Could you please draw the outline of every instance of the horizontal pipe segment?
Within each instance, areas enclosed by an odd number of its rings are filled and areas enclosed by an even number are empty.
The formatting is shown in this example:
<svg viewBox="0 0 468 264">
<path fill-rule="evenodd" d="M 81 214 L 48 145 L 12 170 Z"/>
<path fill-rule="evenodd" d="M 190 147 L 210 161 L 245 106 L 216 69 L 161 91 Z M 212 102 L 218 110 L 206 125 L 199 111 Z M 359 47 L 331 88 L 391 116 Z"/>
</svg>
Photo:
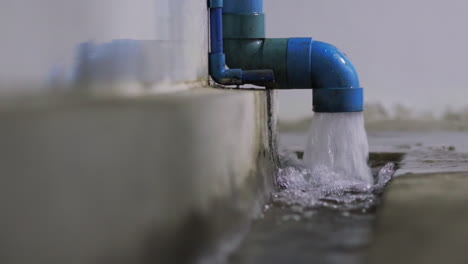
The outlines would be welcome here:
<svg viewBox="0 0 468 264">
<path fill-rule="evenodd" d="M 311 68 L 311 50 L 312 38 L 292 38 L 288 40 L 287 55 L 287 63 L 288 85 L 289 87 L 304 88 L 311 88 L 311 80 L 310 76 Z"/>
<path fill-rule="evenodd" d="M 357 72 L 353 65 L 346 55 L 334 46 L 325 42 L 315 41 L 311 38 L 265 39 L 265 20 L 263 12 L 263 0 L 224 0 L 224 6 L 222 11 L 224 20 L 223 29 L 223 49 L 226 55 L 222 57 L 230 68 L 239 68 L 245 70 L 258 70 L 255 74 L 247 74 L 242 70 L 241 82 L 251 82 L 251 78 L 264 81 L 274 75 L 275 81 L 274 85 L 269 84 L 269 88 L 282 89 L 313 89 L 313 106 L 315 112 L 354 112 L 363 110 L 363 90 L 360 86 Z M 258 69 L 272 69 L 263 72 Z M 221 71 L 223 67 L 213 67 Z M 214 38 L 217 43 L 218 38 Z"/>
</svg>

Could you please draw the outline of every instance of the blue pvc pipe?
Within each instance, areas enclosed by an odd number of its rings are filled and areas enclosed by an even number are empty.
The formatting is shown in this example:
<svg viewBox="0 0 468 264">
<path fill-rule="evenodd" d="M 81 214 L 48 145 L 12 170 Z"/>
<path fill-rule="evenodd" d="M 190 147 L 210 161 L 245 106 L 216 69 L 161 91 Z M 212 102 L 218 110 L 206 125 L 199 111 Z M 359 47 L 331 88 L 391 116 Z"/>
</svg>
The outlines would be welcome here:
<svg viewBox="0 0 468 264">
<path fill-rule="evenodd" d="M 288 84 L 289 87 L 302 88 L 311 88 L 311 56 L 312 38 L 291 38 L 288 40 L 287 55 L 287 62 Z"/>
<path fill-rule="evenodd" d="M 313 112 L 360 112 L 364 110 L 363 99 L 363 88 L 322 88 L 320 89 L 313 89 Z"/>
<path fill-rule="evenodd" d="M 219 84 L 230 85 L 253 84 L 263 86 L 270 86 L 275 80 L 273 70 L 256 70 L 244 71 L 240 69 L 227 69 L 225 62 L 225 55 L 223 51 L 223 21 L 222 17 L 223 9 L 223 1 L 219 0 L 210 0 L 210 23 L 211 51 L 209 57 L 209 69 L 211 77 Z"/>
<path fill-rule="evenodd" d="M 314 41 L 312 43 L 312 47 L 310 56 L 311 64 L 311 79 L 313 88 L 359 88 L 360 86 L 358 74 L 354 66 L 346 55 L 333 45 L 324 42 Z"/>
<path fill-rule="evenodd" d="M 221 7 L 217 7 L 219 8 L 212 8 L 210 11 L 210 23 L 211 29 L 210 27 L 211 47 L 211 53 L 223 53 L 223 31 L 222 12 L 223 12 Z"/>
<path fill-rule="evenodd" d="M 359 112 L 364 110 L 363 90 L 360 86 L 358 74 L 354 66 L 346 55 L 334 46 L 325 42 L 313 41 L 310 55 L 311 67 L 310 71 L 311 85 L 313 88 L 313 108 L 315 112 Z"/>
</svg>

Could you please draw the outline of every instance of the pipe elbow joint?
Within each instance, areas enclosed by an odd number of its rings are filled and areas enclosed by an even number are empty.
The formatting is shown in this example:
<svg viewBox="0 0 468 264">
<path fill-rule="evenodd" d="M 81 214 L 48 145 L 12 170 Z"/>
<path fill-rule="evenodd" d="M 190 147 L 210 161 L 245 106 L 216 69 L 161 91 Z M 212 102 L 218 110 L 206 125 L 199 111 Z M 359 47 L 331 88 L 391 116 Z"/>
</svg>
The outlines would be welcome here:
<svg viewBox="0 0 468 264">
<path fill-rule="evenodd" d="M 216 53 L 214 54 L 210 54 L 209 61 L 209 70 L 211 76 L 215 82 L 224 85 L 242 85 L 242 71 L 239 69 L 226 69 L 225 58 L 224 53 Z"/>
<path fill-rule="evenodd" d="M 360 86 L 358 74 L 354 66 L 346 55 L 333 45 L 324 42 L 314 41 L 311 46 L 311 52 L 310 57 L 311 63 L 310 74 L 313 91 L 313 108 L 315 112 L 362 112 L 364 107 L 363 98 L 363 90 Z"/>
<path fill-rule="evenodd" d="M 250 84 L 262 86 L 271 86 L 275 81 L 274 72 L 271 70 L 252 70 L 230 69 L 226 69 L 225 57 L 225 53 L 217 53 L 213 54 L 210 54 L 209 67 L 210 74 L 215 82 L 224 85 L 237 85 Z"/>
<path fill-rule="evenodd" d="M 359 88 L 360 86 L 358 75 L 354 66 L 346 55 L 333 45 L 319 41 L 313 41 L 311 47 L 311 52 L 310 56 L 311 64 L 311 76 L 312 87 L 315 88 Z"/>
<path fill-rule="evenodd" d="M 287 63 L 288 88 L 313 88 L 313 108 L 315 112 L 356 112 L 363 111 L 363 90 L 360 86 L 357 72 L 354 66 L 345 54 L 334 46 L 325 42 L 315 41 L 310 38 L 292 38 L 288 40 Z"/>
</svg>

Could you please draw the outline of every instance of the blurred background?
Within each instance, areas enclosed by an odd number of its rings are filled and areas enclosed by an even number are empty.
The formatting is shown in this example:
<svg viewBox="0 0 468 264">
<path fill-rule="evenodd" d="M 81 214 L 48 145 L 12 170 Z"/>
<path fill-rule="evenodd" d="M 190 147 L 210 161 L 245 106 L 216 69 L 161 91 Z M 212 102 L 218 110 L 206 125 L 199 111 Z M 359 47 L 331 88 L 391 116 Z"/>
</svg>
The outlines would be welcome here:
<svg viewBox="0 0 468 264">
<path fill-rule="evenodd" d="M 0 52 L 0 90 L 14 92 L 35 91 L 54 88 L 65 88 L 83 79 L 102 80 L 109 86 L 120 87 L 122 82 L 138 82 L 154 88 L 168 83 L 175 84 L 207 77 L 207 22 L 205 1 L 193 0 L 180 1 L 160 0 L 104 0 L 100 1 L 50 0 L 35 1 L 27 0 L 2 0 L 0 11 L 0 32 L 2 36 L 2 48 Z M 138 84 L 132 88 L 128 85 L 124 88 L 137 90 L 142 87 Z M 87 65 L 96 65 L 95 69 L 86 69 Z M 121 41 L 109 43 L 116 39 Z"/>
<path fill-rule="evenodd" d="M 377 115 L 385 113 L 391 116 L 403 117 L 435 118 L 461 112 L 467 112 L 467 104 L 466 97 L 468 85 L 468 79 L 466 63 L 468 55 L 464 50 L 468 45 L 468 36 L 465 32 L 468 4 L 461 0 L 436 1 L 419 0 L 407 1 L 403 0 L 387 1 L 355 0 L 357 1 L 297 0 L 285 2 L 280 0 L 265 0 L 267 19 L 267 35 L 273 37 L 311 36 L 315 39 L 332 43 L 344 51 L 352 60 L 359 72 L 362 86 L 366 89 L 365 100 L 369 106 L 366 110 Z M 310 91 L 279 91 L 281 110 L 279 114 L 281 119 L 296 120 L 311 114 L 310 107 Z"/>
</svg>

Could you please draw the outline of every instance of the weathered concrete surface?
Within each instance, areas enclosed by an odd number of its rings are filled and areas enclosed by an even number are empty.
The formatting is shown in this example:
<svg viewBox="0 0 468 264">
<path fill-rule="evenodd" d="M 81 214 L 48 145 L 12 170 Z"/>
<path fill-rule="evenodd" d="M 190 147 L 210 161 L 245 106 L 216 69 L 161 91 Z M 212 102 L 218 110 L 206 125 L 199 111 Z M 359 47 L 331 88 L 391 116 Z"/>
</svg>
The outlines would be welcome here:
<svg viewBox="0 0 468 264">
<path fill-rule="evenodd" d="M 398 156 L 404 155 L 403 160 L 396 165 L 398 169 L 394 179 L 386 189 L 382 203 L 377 208 L 375 225 L 372 232 L 374 238 L 369 242 L 370 248 L 365 247 L 366 262 L 371 264 L 404 263 L 418 264 L 423 263 L 468 263 L 468 171 L 468 134 L 464 132 L 429 132 L 425 133 L 407 132 L 381 132 L 369 131 L 370 152 L 381 152 L 378 161 L 374 160 L 371 165 L 381 165 Z M 281 135 L 282 142 L 296 150 L 302 149 L 306 138 L 303 134 L 291 134 Z M 340 247 L 347 254 L 346 258 L 329 263 L 363 263 L 348 257 L 354 251 L 347 251 Z M 336 239 L 341 242 L 347 242 L 348 236 Z M 374 218 L 368 222 L 374 224 Z M 360 238 L 351 234 L 351 238 Z M 314 249 L 308 248 L 308 253 Z M 376 157 L 371 154 L 371 159 Z"/>
<path fill-rule="evenodd" d="M 370 143 L 374 145 L 374 149 L 397 150 L 406 153 L 394 180 L 388 186 L 383 198 L 383 202 L 377 210 L 377 217 L 373 240 L 368 254 L 367 263 L 409 263 L 414 264 L 425 263 L 468 263 L 468 206 L 468 165 L 467 154 L 468 149 L 466 144 L 467 134 L 458 132 L 431 132 L 423 133 L 391 132 L 371 133 Z"/>
<path fill-rule="evenodd" d="M 387 189 L 382 206 L 378 210 L 375 237 L 370 250 L 367 263 L 376 263 L 380 264 L 393 263 L 423 264 L 436 263 L 468 263 L 468 171 L 458 173 L 443 173 L 407 175 L 396 178 Z"/>
<path fill-rule="evenodd" d="M 266 91 L 229 91 L 206 88 L 159 96 L 135 98 L 93 98 L 76 96 L 27 100 L 11 100 L 0 105 L 0 212 L 0 263 L 10 264 L 31 263 L 190 263 L 201 254 L 208 255 L 215 242 L 224 237 L 228 230 L 232 231 L 251 215 L 271 186 L 273 177 L 272 138 L 267 129 L 268 117 Z"/>
</svg>

